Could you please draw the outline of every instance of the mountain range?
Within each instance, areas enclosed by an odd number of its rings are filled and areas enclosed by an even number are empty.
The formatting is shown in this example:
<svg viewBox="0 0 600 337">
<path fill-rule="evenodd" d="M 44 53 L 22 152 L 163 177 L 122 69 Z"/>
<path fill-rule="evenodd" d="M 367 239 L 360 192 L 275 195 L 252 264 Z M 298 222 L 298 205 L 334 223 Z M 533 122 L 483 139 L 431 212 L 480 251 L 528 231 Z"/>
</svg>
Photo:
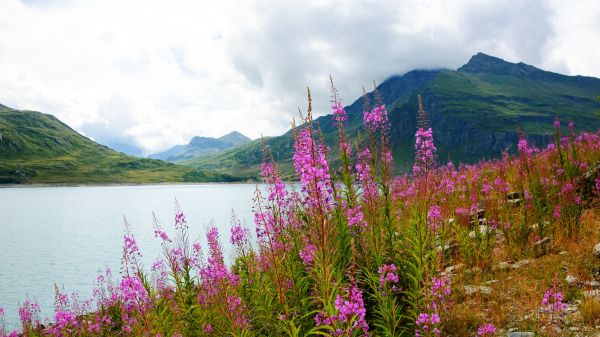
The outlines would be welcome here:
<svg viewBox="0 0 600 337">
<path fill-rule="evenodd" d="M 390 135 L 393 147 L 397 173 L 404 172 L 412 167 L 414 152 L 414 136 L 417 125 L 418 94 L 422 96 L 424 107 L 428 114 L 438 152 L 439 161 L 471 163 L 484 159 L 499 157 L 504 150 L 514 151 L 520 134 L 524 134 L 534 144 L 545 145 L 554 132 L 553 121 L 556 115 L 561 120 L 564 131 L 569 120 L 573 121 L 578 130 L 596 131 L 600 126 L 600 120 L 595 114 L 599 104 L 596 98 L 600 92 L 600 79 L 586 76 L 568 76 L 542 70 L 523 63 L 513 63 L 479 52 L 459 69 L 413 70 L 401 76 L 392 76 L 377 87 L 388 110 L 391 127 Z M 293 137 L 291 130 L 280 136 L 251 142 L 215 154 L 180 162 L 183 164 L 209 171 L 254 175 L 258 173 L 262 156 L 263 143 L 268 146 L 286 174 L 291 175 L 293 171 L 291 164 Z M 364 102 L 359 98 L 345 108 L 348 116 L 347 135 L 356 142 L 358 132 L 363 132 L 362 111 Z M 315 119 L 332 151 L 335 159 L 337 134 L 331 114 Z M 372 92 L 368 94 L 372 103 L 374 97 Z"/>
<path fill-rule="evenodd" d="M 155 159 L 159 159 L 171 162 L 178 162 L 201 157 L 212 154 L 250 142 L 252 140 L 236 130 L 218 138 L 194 136 L 188 144 L 175 146 L 163 152 L 150 155 L 149 157 Z"/>
<path fill-rule="evenodd" d="M 225 174 L 208 172 L 159 160 L 136 158 L 113 150 L 97 143 L 75 131 L 52 115 L 31 111 L 18 110 L 0 105 L 0 184 L 35 183 L 66 183 L 70 184 L 87 183 L 145 183 L 168 182 L 236 181 L 241 179 Z"/>
<path fill-rule="evenodd" d="M 519 137 L 524 134 L 533 144 L 546 144 L 554 132 L 553 121 L 556 115 L 561 121 L 565 132 L 568 121 L 572 120 L 577 130 L 596 131 L 600 126 L 600 119 L 595 115 L 600 105 L 596 99 L 600 92 L 600 79 L 582 76 L 568 76 L 550 72 L 522 63 L 513 63 L 479 52 L 459 69 L 414 70 L 399 76 L 392 76 L 380 84 L 377 88 L 388 110 L 391 127 L 390 132 L 396 173 L 405 172 L 412 167 L 419 94 L 428 114 L 440 162 L 450 161 L 468 163 L 499 157 L 504 150 L 514 151 Z M 268 147 L 286 175 L 293 179 L 292 156 L 293 135 L 291 130 L 280 136 L 251 140 L 236 131 L 219 138 L 195 137 L 186 145 L 180 145 L 146 159 L 133 157 L 113 150 L 81 135 L 53 116 L 34 111 L 18 110 L 0 105 L 0 183 L 121 183 L 211 181 L 235 181 L 258 177 L 263 146 Z M 348 115 L 346 134 L 354 143 L 359 141 L 359 133 L 363 133 L 363 100 L 359 98 L 345 108 Z M 331 158 L 337 158 L 337 131 L 330 114 L 314 119 L 332 152 Z M 374 93 L 370 92 L 367 97 L 373 103 Z"/>
</svg>

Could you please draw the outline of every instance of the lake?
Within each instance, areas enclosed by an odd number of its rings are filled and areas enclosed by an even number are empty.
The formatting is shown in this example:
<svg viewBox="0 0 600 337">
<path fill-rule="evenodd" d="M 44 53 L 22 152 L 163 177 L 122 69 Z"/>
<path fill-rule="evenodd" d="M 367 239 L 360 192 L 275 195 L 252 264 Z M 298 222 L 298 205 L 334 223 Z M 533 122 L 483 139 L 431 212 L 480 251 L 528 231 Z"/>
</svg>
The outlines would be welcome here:
<svg viewBox="0 0 600 337">
<path fill-rule="evenodd" d="M 152 217 L 154 213 L 168 233 L 173 233 L 175 197 L 186 215 L 191 239 L 200 239 L 206 252 L 206 241 L 204 235 L 211 220 L 219 228 L 225 257 L 230 261 L 232 252 L 229 248 L 229 232 L 232 209 L 254 235 L 252 209 L 256 184 L 199 184 L 193 185 L 94 186 L 76 187 L 32 187 L 0 188 L 0 305 L 6 309 L 5 320 L 7 330 L 18 326 L 18 306 L 27 298 L 38 301 L 42 309 L 42 319 L 53 317 L 55 284 L 68 293 L 78 291 L 82 300 L 91 296 L 99 272 L 109 266 L 117 279 L 119 274 L 124 228 L 123 215 L 127 218 L 142 254 L 145 268 L 149 269 L 152 261 L 161 256 L 160 240 L 154 237 Z"/>
</svg>

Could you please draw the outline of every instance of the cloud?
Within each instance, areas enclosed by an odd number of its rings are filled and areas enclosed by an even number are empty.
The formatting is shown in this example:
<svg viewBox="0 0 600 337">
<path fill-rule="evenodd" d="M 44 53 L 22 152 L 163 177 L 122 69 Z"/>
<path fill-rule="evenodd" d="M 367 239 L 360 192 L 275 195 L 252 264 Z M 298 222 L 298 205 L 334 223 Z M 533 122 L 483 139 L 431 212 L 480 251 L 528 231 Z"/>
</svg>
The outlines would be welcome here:
<svg viewBox="0 0 600 337">
<path fill-rule="evenodd" d="M 599 8 L 591 1 L 571 4 L 561 1 L 402 1 L 380 0 L 340 2 L 336 1 L 218 1 L 103 0 L 80 2 L 65 0 L 4 0 L 1 5 L 0 28 L 0 103 L 22 109 L 33 109 L 53 114 L 74 128 L 104 144 L 129 151 L 135 147 L 147 154 L 186 142 L 195 135 L 219 136 L 235 129 L 252 137 L 282 134 L 299 108 L 306 105 L 306 85 L 312 88 L 317 115 L 327 113 L 329 105 L 328 76 L 332 74 L 347 104 L 359 96 L 363 85 L 417 68 L 459 67 L 478 51 L 564 73 L 600 76 L 600 62 L 592 48 L 600 43 Z"/>
</svg>

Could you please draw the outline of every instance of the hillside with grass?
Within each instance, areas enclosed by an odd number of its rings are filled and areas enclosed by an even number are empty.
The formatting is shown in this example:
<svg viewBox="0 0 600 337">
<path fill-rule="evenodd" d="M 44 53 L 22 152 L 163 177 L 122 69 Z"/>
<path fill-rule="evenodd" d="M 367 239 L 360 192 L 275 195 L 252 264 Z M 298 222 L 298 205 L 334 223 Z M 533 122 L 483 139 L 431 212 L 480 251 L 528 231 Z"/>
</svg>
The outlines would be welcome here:
<svg viewBox="0 0 600 337">
<path fill-rule="evenodd" d="M 600 127 L 600 118 L 595 113 L 600 107 L 596 98 L 600 92 L 600 79 L 581 76 L 567 76 L 546 71 L 521 63 L 511 63 L 495 57 L 480 53 L 475 55 L 463 66 L 457 70 L 419 70 L 389 78 L 378 86 L 382 101 L 387 107 L 391 124 L 390 140 L 394 147 L 395 173 L 407 172 L 413 165 L 412 148 L 415 138 L 417 96 L 421 94 L 425 110 L 429 113 L 430 124 L 436 131 L 435 136 L 440 162 L 474 163 L 482 159 L 499 158 L 505 149 L 514 153 L 520 133 L 524 133 L 530 142 L 537 145 L 546 144 L 552 132 L 552 121 L 556 115 L 563 120 L 572 120 L 581 130 L 594 131 Z M 182 163 L 193 167 L 220 172 L 241 172 L 258 175 L 262 158 L 263 140 L 256 141 L 213 155 L 188 160 Z M 284 135 L 265 139 L 264 143 L 272 152 L 274 157 L 281 165 L 285 176 L 293 172 L 291 162 L 293 136 L 290 130 Z M 347 134 L 352 142 L 358 141 L 358 134 L 366 132 L 362 124 L 364 99 L 360 98 L 345 108 L 348 114 Z M 314 119 L 326 141 L 335 153 L 336 130 L 331 114 Z M 374 96 L 372 91 L 367 97 L 369 102 L 374 103 Z"/>
<path fill-rule="evenodd" d="M 52 115 L 31 111 L 16 110 L 0 105 L 0 184 L 47 183 L 75 184 L 86 183 L 133 183 L 235 181 L 240 179 L 227 174 L 215 174 L 154 159 L 141 159 L 123 154 L 96 143 L 78 133 Z"/>
</svg>

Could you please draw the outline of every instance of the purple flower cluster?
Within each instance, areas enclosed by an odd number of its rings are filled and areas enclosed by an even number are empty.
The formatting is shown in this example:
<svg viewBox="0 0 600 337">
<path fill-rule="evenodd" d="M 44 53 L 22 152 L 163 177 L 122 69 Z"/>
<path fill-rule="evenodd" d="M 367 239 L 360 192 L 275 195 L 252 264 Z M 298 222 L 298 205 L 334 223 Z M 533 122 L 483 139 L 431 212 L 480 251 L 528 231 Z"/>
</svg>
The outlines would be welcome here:
<svg viewBox="0 0 600 337">
<path fill-rule="evenodd" d="M 494 325 L 487 323 L 478 328 L 477 334 L 476 337 L 490 337 L 495 335 L 496 333 L 496 328 Z"/>
<path fill-rule="evenodd" d="M 431 280 L 431 286 L 427 289 L 429 302 L 426 305 L 425 310 L 418 315 L 416 322 L 417 327 L 415 331 L 415 336 L 440 336 L 441 331 L 439 326 L 441 322 L 440 313 L 446 308 L 446 297 L 450 295 L 451 289 L 449 281 L 440 277 L 433 277 Z"/>
<path fill-rule="evenodd" d="M 346 122 L 348 118 L 346 112 L 343 107 L 341 102 L 334 102 L 334 103 L 331 108 L 333 115 L 334 120 L 338 125 L 342 124 Z"/>
<path fill-rule="evenodd" d="M 334 304 L 337 314 L 333 315 L 328 315 L 324 312 L 319 312 L 314 318 L 315 322 L 317 326 L 326 325 L 334 326 L 334 330 L 331 336 L 369 336 L 369 327 L 365 319 L 366 311 L 361 290 L 353 284 L 346 292 L 346 299 L 339 294 L 336 297 Z"/>
<path fill-rule="evenodd" d="M 236 222 L 233 227 L 232 225 L 230 232 L 231 231 L 230 241 L 234 246 L 241 247 L 246 243 L 248 239 L 249 231 L 248 229 L 242 226 L 240 222 Z"/>
<path fill-rule="evenodd" d="M 433 233 L 437 233 L 442 221 L 441 208 L 439 205 L 432 205 L 429 210 L 427 216 L 427 223 L 429 228 Z"/>
<path fill-rule="evenodd" d="M 372 132 L 383 131 L 387 131 L 389 128 L 388 114 L 385 105 L 382 104 L 373 108 L 371 111 L 363 111 L 363 118 L 364 124 L 366 129 Z"/>
<path fill-rule="evenodd" d="M 517 148 L 522 157 L 528 157 L 535 153 L 539 152 L 539 148 L 529 146 L 528 142 L 526 138 L 521 138 L 518 143 L 518 144 Z"/>
<path fill-rule="evenodd" d="M 187 223 L 186 218 L 184 213 L 178 210 L 175 215 L 175 222 L 176 228 L 180 228 L 180 229 L 185 227 Z"/>
<path fill-rule="evenodd" d="M 350 207 L 345 211 L 345 215 L 348 220 L 348 226 L 352 229 L 356 228 L 360 231 L 362 229 L 368 226 L 367 225 L 367 224 L 365 220 L 364 221 L 364 216 L 361 205 L 358 205 L 354 207 Z"/>
<path fill-rule="evenodd" d="M 391 290 L 396 292 L 397 288 L 396 284 L 399 282 L 399 277 L 397 274 L 397 268 L 393 263 L 388 265 L 383 265 L 379 267 L 378 272 L 380 279 L 380 287 L 385 288 L 387 284 L 392 284 Z"/>
<path fill-rule="evenodd" d="M 166 232 L 162 229 L 158 227 L 156 227 L 154 231 L 155 237 L 160 237 L 163 242 L 171 242 L 171 240 Z"/>
<path fill-rule="evenodd" d="M 553 217 L 557 220 L 559 220 L 561 216 L 561 205 L 556 205 L 553 212 Z"/>
<path fill-rule="evenodd" d="M 415 331 L 415 337 L 432 336 L 440 336 L 441 334 L 439 327 L 441 320 L 437 313 L 433 312 L 434 313 L 420 313 L 417 318 L 415 322 L 417 328 Z"/>
<path fill-rule="evenodd" d="M 125 254 L 129 256 L 138 255 L 140 254 L 138 246 L 134 236 L 131 234 L 125 234 L 124 237 L 124 246 Z"/>
<path fill-rule="evenodd" d="M 566 304 L 563 303 L 563 295 L 561 291 L 557 291 L 553 288 L 549 288 L 545 293 L 543 298 L 541 302 L 541 307 L 544 312 L 549 313 L 559 314 L 563 312 L 566 308 Z"/>
<path fill-rule="evenodd" d="M 299 253 L 301 259 L 303 263 L 306 267 L 311 267 L 314 262 L 314 255 L 317 248 L 314 244 L 310 243 L 306 243 L 303 249 L 300 250 Z"/>
<path fill-rule="evenodd" d="M 429 171 L 433 169 L 435 166 L 436 148 L 433 141 L 432 130 L 431 128 L 423 129 L 425 128 L 419 128 L 416 133 L 415 150 L 415 161 L 413 167 L 413 175 L 418 176 L 424 174 Z"/>
<path fill-rule="evenodd" d="M 338 314 L 331 317 L 332 320 L 340 323 L 353 324 L 347 329 L 343 330 L 352 336 L 355 331 L 363 332 L 363 336 L 368 336 L 369 327 L 365 320 L 366 311 L 362 297 L 362 293 L 359 288 L 355 286 L 351 286 L 347 293 L 348 298 L 344 300 L 341 295 L 338 294 L 335 301 L 335 307 L 338 312 Z M 341 335 L 342 331 L 338 331 Z"/>
<path fill-rule="evenodd" d="M 21 322 L 24 327 L 27 326 L 35 325 L 39 323 L 40 308 L 38 303 L 29 301 L 31 300 L 26 300 L 23 304 L 18 310 L 18 314 Z"/>
<path fill-rule="evenodd" d="M 315 143 L 311 129 L 304 128 L 298 132 L 294 146 L 295 151 L 293 156 L 294 166 L 297 174 L 299 175 L 302 189 L 305 195 L 305 203 L 308 210 L 315 210 L 319 209 L 325 211 L 331 207 L 332 195 L 332 189 L 328 164 L 326 156 L 326 149 L 324 145 Z"/>
</svg>

